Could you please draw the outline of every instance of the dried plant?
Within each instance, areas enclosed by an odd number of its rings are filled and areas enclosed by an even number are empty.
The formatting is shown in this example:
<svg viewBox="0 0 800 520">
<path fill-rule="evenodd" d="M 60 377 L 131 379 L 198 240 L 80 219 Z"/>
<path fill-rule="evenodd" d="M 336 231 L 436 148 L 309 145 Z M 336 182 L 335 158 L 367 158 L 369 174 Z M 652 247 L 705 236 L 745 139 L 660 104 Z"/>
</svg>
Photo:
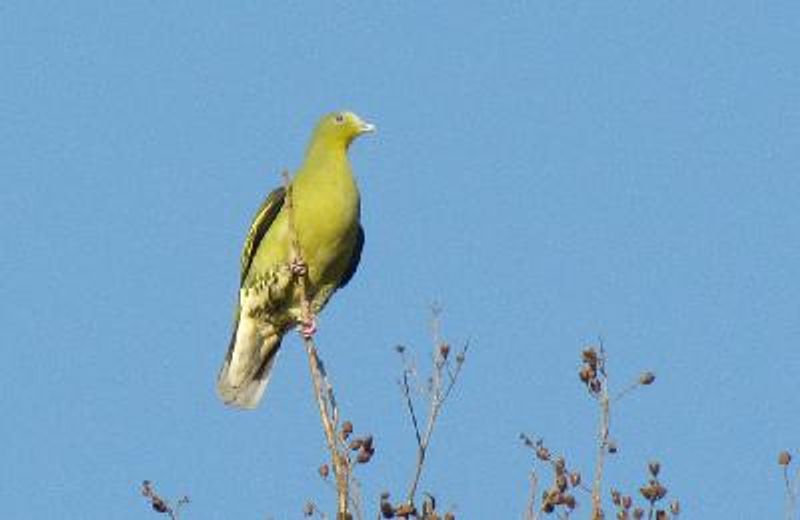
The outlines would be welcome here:
<svg viewBox="0 0 800 520">
<path fill-rule="evenodd" d="M 399 383 L 413 429 L 417 446 L 416 460 L 414 470 L 406 496 L 406 500 L 398 505 L 391 505 L 389 493 L 381 494 L 380 511 L 383 518 L 417 518 L 425 520 L 456 519 L 453 512 L 444 513 L 443 517 L 439 515 L 435 498 L 427 493 L 421 507 L 417 507 L 417 490 L 425 463 L 434 429 L 443 407 L 457 382 L 466 358 L 468 344 L 455 354 L 451 354 L 451 345 L 441 337 L 441 309 L 434 305 L 432 322 L 433 354 L 432 371 L 422 391 L 418 391 L 420 385 L 416 384 L 417 371 L 413 363 L 406 354 L 406 348 L 401 345 L 394 348 L 401 357 L 403 370 Z M 428 411 L 422 428 L 414 396 L 419 393 L 423 394 L 427 401 Z"/>
<path fill-rule="evenodd" d="M 182 507 L 190 502 L 189 496 L 183 496 L 174 501 L 174 505 L 157 493 L 151 481 L 145 479 L 140 488 L 141 493 L 147 500 L 150 504 L 153 510 L 159 513 L 168 515 L 171 520 L 179 520 L 180 511 Z"/>
<path fill-rule="evenodd" d="M 602 493 L 606 455 L 617 453 L 619 448 L 610 435 L 611 413 L 612 406 L 641 386 L 649 386 L 655 382 L 655 375 L 649 371 L 642 372 L 635 381 L 616 394 L 610 392 L 606 353 L 601 341 L 597 346 L 589 346 L 581 352 L 581 365 L 578 375 L 590 395 L 598 404 L 598 426 L 593 481 L 590 489 L 581 484 L 581 473 L 568 471 L 565 457 L 552 457 L 541 439 L 533 440 L 525 434 L 521 434 L 522 443 L 534 451 L 536 460 L 547 463 L 553 470 L 553 483 L 542 495 L 542 505 L 537 508 L 536 504 L 538 476 L 535 470 L 531 473 L 531 490 L 526 511 L 526 519 L 535 520 L 539 518 L 539 511 L 549 514 L 554 513 L 560 518 L 568 518 L 578 504 L 573 491 L 582 491 L 588 493 L 591 499 L 591 520 L 601 520 L 605 518 Z M 660 465 L 654 462 L 649 465 L 651 480 L 639 490 L 649 503 L 649 518 L 666 519 L 668 514 L 677 515 L 680 509 L 677 500 L 667 509 L 658 508 L 658 503 L 666 493 L 666 488 L 661 485 L 657 478 Z M 633 499 L 612 489 L 611 499 L 617 510 L 616 519 L 643 518 L 644 508 L 633 508 Z"/>
<path fill-rule="evenodd" d="M 353 476 L 354 464 L 365 464 L 369 462 L 375 451 L 372 435 L 356 439 L 346 444 L 353 431 L 353 425 L 349 421 L 339 424 L 340 416 L 333 387 L 328 378 L 313 338 L 313 334 L 306 334 L 302 336 L 309 364 L 315 397 L 318 405 L 323 430 L 330 455 L 330 460 L 334 478 L 337 496 L 337 520 L 352 520 L 354 510 L 357 518 L 361 519 L 361 505 L 358 496 L 357 485 Z M 303 304 L 302 322 L 308 323 L 312 322 L 311 307 L 307 284 L 308 270 L 301 249 L 294 222 L 294 209 L 291 185 L 288 172 L 284 172 L 285 202 L 291 242 L 293 271 L 297 273 L 297 281 Z M 326 478 L 329 472 L 328 466 L 323 464 L 320 468 L 320 475 Z M 321 512 L 315 505 L 311 512 Z M 355 460 L 350 454 L 355 452 Z"/>
<path fill-rule="evenodd" d="M 575 471 L 570 471 L 567 466 L 567 460 L 562 456 L 552 456 L 550 451 L 544 444 L 543 439 L 532 440 L 528 435 L 521 433 L 520 438 L 525 446 L 533 450 L 536 460 L 548 465 L 552 471 L 553 481 L 550 487 L 542 493 L 542 503 L 541 508 L 537 508 L 536 503 L 538 480 L 538 476 L 535 470 L 531 473 L 531 489 L 525 515 L 526 520 L 537 520 L 539 516 L 539 510 L 547 514 L 556 513 L 559 518 L 568 518 L 578 504 L 574 492 L 580 490 L 586 491 L 582 484 L 581 472 Z"/>
</svg>

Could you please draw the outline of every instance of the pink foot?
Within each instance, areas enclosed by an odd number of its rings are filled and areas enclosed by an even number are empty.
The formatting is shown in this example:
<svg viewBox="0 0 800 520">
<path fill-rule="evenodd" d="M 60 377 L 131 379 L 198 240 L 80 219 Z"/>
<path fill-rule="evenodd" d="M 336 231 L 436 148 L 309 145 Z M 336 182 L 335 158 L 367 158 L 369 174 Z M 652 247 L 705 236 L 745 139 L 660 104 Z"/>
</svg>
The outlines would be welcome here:
<svg viewBox="0 0 800 520">
<path fill-rule="evenodd" d="M 303 322 L 298 326 L 298 330 L 302 337 L 306 339 L 311 339 L 317 331 L 317 320 L 315 316 L 311 316 L 307 321 Z"/>
</svg>

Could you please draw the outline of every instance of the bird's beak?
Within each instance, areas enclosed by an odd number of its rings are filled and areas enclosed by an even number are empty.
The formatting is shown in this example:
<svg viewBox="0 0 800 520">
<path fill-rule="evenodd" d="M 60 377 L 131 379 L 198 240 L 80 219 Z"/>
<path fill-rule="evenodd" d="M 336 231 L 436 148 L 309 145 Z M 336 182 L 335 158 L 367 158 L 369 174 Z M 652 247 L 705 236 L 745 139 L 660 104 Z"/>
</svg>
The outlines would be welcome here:
<svg viewBox="0 0 800 520">
<path fill-rule="evenodd" d="M 367 133 L 371 133 L 376 131 L 376 126 L 370 123 L 365 122 L 361 120 L 359 127 L 359 134 Z"/>
</svg>

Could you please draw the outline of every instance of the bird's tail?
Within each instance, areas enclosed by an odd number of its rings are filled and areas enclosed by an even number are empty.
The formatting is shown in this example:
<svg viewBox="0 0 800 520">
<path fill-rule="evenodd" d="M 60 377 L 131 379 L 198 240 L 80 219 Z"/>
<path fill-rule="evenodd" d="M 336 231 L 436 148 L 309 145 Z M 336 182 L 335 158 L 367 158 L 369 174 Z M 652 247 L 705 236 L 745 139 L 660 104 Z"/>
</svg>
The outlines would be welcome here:
<svg viewBox="0 0 800 520">
<path fill-rule="evenodd" d="M 268 382 L 271 369 L 275 361 L 281 342 L 282 334 L 276 331 L 266 333 L 258 328 L 253 319 L 245 317 L 237 322 L 232 335 L 229 348 L 217 380 L 217 392 L 226 405 L 244 409 L 255 409 L 262 398 Z"/>
</svg>

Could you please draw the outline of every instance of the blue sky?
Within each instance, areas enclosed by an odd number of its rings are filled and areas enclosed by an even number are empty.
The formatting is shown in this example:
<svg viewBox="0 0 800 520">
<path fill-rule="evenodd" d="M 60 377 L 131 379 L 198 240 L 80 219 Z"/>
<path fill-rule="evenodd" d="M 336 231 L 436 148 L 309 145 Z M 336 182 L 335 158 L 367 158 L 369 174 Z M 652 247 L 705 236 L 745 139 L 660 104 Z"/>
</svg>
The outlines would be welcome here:
<svg viewBox="0 0 800 520">
<path fill-rule="evenodd" d="M 309 498 L 330 510 L 334 496 L 315 474 L 326 454 L 302 350 L 296 337 L 287 340 L 263 404 L 255 413 L 236 413 L 219 404 L 212 386 L 229 338 L 240 246 L 251 215 L 284 168 L 296 168 L 318 115 L 348 107 L 377 124 L 380 132 L 357 142 L 350 153 L 361 186 L 367 243 L 359 273 L 321 316 L 320 345 L 345 415 L 376 438 L 377 456 L 359 471 L 370 512 L 384 489 L 401 496 L 412 473 L 414 441 L 396 383 L 400 367 L 392 346 L 405 343 L 425 361 L 431 302 L 444 305 L 444 333 L 453 343 L 472 342 L 465 372 L 441 419 L 421 487 L 466 518 L 519 518 L 524 510 L 531 458 L 516 438 L 521 430 L 540 437 L 587 475 L 592 470 L 595 410 L 577 378 L 580 348 L 601 335 L 606 344 L 612 381 L 620 389 L 645 368 L 657 372 L 657 383 L 623 400 L 613 418 L 612 433 L 621 449 L 608 465 L 608 483 L 631 492 L 644 480 L 647 460 L 661 459 L 663 480 L 691 518 L 776 518 L 783 512 L 782 479 L 775 460 L 779 449 L 800 449 L 797 339 L 800 334 L 800 4 L 793 2 L 509 2 L 501 8 L 487 2 L 443 2 L 433 5 L 322 2 L 270 7 L 267 3 L 147 2 L 11 2 L 0 5 L 0 291 L 0 342 L 3 346 L 0 501 L 6 518 L 152 518 L 136 487 L 146 477 L 167 495 L 190 494 L 186 518 L 297 518 Z"/>
</svg>

